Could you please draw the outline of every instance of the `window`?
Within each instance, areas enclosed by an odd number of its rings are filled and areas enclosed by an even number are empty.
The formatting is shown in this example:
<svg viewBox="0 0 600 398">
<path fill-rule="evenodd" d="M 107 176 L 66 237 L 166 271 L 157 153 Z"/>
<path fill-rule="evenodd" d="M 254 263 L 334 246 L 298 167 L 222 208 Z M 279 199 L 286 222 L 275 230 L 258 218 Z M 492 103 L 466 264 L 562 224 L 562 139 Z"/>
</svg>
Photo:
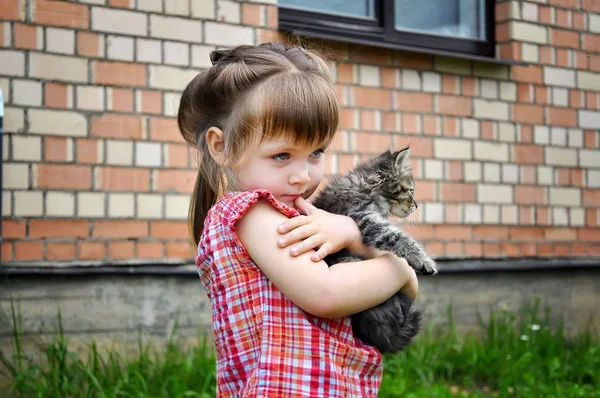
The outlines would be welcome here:
<svg viewBox="0 0 600 398">
<path fill-rule="evenodd" d="M 279 22 L 280 30 L 303 36 L 314 37 L 347 42 L 437 54 L 461 56 L 465 57 L 493 59 L 495 55 L 494 34 L 494 0 L 304 0 L 279 0 Z"/>
</svg>

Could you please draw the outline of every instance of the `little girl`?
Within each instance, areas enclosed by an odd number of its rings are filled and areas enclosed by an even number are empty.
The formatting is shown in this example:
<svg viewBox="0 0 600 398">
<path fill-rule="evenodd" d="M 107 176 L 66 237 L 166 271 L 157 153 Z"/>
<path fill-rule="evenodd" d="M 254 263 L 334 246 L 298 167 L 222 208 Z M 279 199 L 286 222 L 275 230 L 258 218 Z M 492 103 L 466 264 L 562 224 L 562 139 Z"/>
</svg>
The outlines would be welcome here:
<svg viewBox="0 0 600 398">
<path fill-rule="evenodd" d="M 353 337 L 349 315 L 378 305 L 400 290 L 414 298 L 417 292 L 416 275 L 405 261 L 391 254 L 375 252 L 363 246 L 357 225 L 348 217 L 330 214 L 315 208 L 306 201 L 316 189 L 322 179 L 325 151 L 337 129 L 339 107 L 326 62 L 316 55 L 300 48 L 271 43 L 258 46 L 245 46 L 211 52 L 212 67 L 196 76 L 183 91 L 178 116 L 179 128 L 186 141 L 200 151 L 200 165 L 190 208 L 190 225 L 198 248 L 196 262 L 202 283 L 211 301 L 217 361 L 217 392 L 220 397 L 376 397 L 382 377 L 382 359 L 378 350 Z M 367 259 L 359 262 L 337 264 L 329 268 L 322 257 L 345 247 Z"/>
</svg>

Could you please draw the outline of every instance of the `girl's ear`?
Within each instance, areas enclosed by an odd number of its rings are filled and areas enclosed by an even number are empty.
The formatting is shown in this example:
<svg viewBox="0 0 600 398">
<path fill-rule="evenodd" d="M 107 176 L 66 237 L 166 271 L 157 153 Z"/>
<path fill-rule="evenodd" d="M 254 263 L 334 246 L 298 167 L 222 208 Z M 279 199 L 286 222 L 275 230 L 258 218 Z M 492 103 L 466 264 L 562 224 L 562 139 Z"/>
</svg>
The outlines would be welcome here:
<svg viewBox="0 0 600 398">
<path fill-rule="evenodd" d="M 221 166 L 225 166 L 226 161 L 224 140 L 223 139 L 223 131 L 217 127 L 212 126 L 206 132 L 206 142 L 210 155 L 217 164 Z"/>
</svg>

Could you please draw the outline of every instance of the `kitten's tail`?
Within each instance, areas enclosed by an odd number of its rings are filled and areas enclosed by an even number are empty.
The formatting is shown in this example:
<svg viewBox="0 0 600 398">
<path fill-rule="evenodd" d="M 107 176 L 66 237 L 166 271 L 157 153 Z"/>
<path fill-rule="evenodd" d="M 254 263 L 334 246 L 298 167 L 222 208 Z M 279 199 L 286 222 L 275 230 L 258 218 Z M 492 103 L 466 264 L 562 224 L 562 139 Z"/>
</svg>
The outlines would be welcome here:
<svg viewBox="0 0 600 398">
<path fill-rule="evenodd" d="M 405 295 L 397 293 L 385 302 L 378 306 L 357 314 L 353 315 L 352 320 L 354 335 L 367 343 L 377 347 L 381 353 L 396 353 L 402 351 L 410 344 L 421 329 L 423 314 L 419 307 Z"/>
</svg>

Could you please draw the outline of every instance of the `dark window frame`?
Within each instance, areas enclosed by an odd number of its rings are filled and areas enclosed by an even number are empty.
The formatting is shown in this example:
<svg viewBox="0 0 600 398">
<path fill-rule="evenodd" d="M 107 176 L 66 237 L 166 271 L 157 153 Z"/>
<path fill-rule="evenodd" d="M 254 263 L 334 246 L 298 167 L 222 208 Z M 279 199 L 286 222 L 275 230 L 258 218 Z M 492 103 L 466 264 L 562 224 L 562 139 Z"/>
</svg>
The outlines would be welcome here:
<svg viewBox="0 0 600 398">
<path fill-rule="evenodd" d="M 374 18 L 372 19 L 331 14 L 279 6 L 279 30 L 296 36 L 319 38 L 350 43 L 361 44 L 430 54 L 472 59 L 491 62 L 506 63 L 506 61 L 495 58 L 495 0 L 485 0 L 485 40 L 470 39 L 396 30 L 394 20 L 394 0 L 374 0 Z"/>
</svg>

